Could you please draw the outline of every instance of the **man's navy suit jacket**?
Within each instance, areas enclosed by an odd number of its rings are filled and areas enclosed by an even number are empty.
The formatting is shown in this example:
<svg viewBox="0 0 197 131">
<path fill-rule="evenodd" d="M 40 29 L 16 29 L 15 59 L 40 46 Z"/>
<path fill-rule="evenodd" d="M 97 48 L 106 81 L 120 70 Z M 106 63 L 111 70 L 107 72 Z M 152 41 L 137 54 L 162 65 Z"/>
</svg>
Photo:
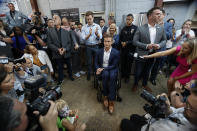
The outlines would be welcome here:
<svg viewBox="0 0 197 131">
<path fill-rule="evenodd" d="M 108 71 L 115 70 L 113 71 L 118 71 L 118 66 L 120 58 L 120 54 L 119 51 L 113 48 L 112 48 L 109 59 L 108 66 L 109 67 L 104 68 L 104 70 Z M 96 70 L 99 68 L 103 68 L 103 60 L 104 52 L 104 48 L 102 48 L 98 50 L 96 54 L 95 62 L 95 66 Z"/>
</svg>

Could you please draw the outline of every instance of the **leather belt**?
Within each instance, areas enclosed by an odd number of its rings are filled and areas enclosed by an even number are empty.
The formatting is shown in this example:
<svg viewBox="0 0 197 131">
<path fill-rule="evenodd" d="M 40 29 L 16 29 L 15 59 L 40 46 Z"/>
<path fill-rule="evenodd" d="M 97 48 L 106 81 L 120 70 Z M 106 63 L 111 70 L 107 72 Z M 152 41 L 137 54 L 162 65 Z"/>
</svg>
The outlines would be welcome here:
<svg viewBox="0 0 197 131">
<path fill-rule="evenodd" d="M 86 45 L 86 47 L 94 48 L 98 46 L 98 44 L 94 44 L 96 45 Z"/>
</svg>

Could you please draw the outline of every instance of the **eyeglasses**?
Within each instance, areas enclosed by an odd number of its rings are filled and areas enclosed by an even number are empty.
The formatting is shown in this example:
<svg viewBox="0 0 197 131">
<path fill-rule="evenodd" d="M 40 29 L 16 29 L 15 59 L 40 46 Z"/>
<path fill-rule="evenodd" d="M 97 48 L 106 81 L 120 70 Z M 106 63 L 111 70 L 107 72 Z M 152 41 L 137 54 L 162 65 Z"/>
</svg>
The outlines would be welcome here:
<svg viewBox="0 0 197 131">
<path fill-rule="evenodd" d="M 190 110 L 192 112 L 197 114 L 197 110 L 192 109 L 192 107 L 190 103 L 189 104 L 188 100 L 187 98 L 185 109 Z"/>
</svg>

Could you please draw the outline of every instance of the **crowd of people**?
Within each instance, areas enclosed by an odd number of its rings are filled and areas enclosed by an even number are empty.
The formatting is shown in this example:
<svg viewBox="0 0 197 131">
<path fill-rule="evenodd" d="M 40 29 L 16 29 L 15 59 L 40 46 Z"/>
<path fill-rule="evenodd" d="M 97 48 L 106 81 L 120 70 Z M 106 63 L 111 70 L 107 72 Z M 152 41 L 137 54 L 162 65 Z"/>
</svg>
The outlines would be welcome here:
<svg viewBox="0 0 197 131">
<path fill-rule="evenodd" d="M 116 94 L 116 83 L 119 73 L 126 84 L 130 81 L 132 64 L 135 62 L 134 73 L 134 83 L 131 91 L 136 92 L 139 87 L 138 83 L 142 78 L 142 88 L 151 93 L 152 89 L 147 86 L 149 81 L 156 86 L 157 73 L 165 67 L 170 68 L 170 64 L 177 67 L 170 76 L 167 83 L 168 94 L 162 94 L 165 98 L 168 106 L 166 118 L 152 124 L 152 126 L 147 124 L 147 119 L 143 117 L 132 115 L 130 120 L 124 119 L 121 123 L 121 129 L 124 131 L 132 131 L 144 130 L 148 127 L 151 131 L 156 130 L 160 131 L 167 130 L 195 130 L 197 123 L 197 81 L 197 42 L 194 31 L 191 30 L 192 20 L 186 20 L 183 24 L 181 29 L 176 31 L 174 27 L 176 21 L 172 18 L 164 22 L 165 11 L 158 7 L 154 7 L 147 12 L 148 23 L 139 27 L 133 24 L 134 16 L 129 13 L 126 18 L 126 25 L 121 29 L 116 25 L 115 18 L 110 16 L 108 20 L 108 28 L 105 19 L 101 19 L 99 24 L 94 23 L 94 16 L 92 11 L 87 11 L 85 15 L 87 24 L 83 25 L 65 17 L 61 19 L 59 15 L 54 15 L 51 19 L 47 19 L 39 12 L 35 12 L 29 17 L 16 10 L 13 4 L 9 2 L 8 6 L 10 10 L 6 15 L 5 21 L 0 20 L 0 106 L 1 118 L 0 130 L 26 130 L 28 123 L 26 112 L 27 112 L 25 93 L 24 81 L 37 75 L 43 76 L 44 80 L 39 91 L 46 90 L 47 86 L 56 83 L 61 86 L 65 78 L 64 69 L 68 70 L 68 78 L 72 81 L 86 73 L 88 82 L 94 74 L 102 79 L 103 91 L 103 101 L 104 107 L 108 109 L 109 113 L 113 114 L 115 106 Z M 78 115 L 77 111 L 71 111 L 64 100 L 59 100 L 55 102 L 49 101 L 50 107 L 46 115 L 39 115 L 39 122 L 43 130 L 51 131 L 55 131 L 61 128 L 63 130 L 85 130 L 85 125 L 76 124 Z M 172 117 L 180 118 L 181 124 L 168 120 Z M 10 59 L 14 59 L 21 62 L 14 62 Z M 36 116 L 39 113 L 33 112 Z M 5 58 L 8 62 L 4 63 Z"/>
</svg>

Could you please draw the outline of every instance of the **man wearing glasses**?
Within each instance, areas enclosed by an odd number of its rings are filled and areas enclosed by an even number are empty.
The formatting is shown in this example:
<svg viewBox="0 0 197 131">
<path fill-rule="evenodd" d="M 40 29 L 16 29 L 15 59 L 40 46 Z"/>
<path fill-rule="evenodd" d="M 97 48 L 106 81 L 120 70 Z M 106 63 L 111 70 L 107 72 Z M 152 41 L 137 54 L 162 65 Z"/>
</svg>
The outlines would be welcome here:
<svg viewBox="0 0 197 131">
<path fill-rule="evenodd" d="M 168 104 L 168 114 L 166 118 L 162 119 L 154 120 L 156 119 L 151 119 L 150 125 L 149 128 L 146 127 L 148 127 L 147 120 L 144 119 L 144 117 L 138 118 L 138 120 L 133 121 L 133 119 L 129 120 L 125 119 L 122 120 L 121 125 L 121 129 L 125 131 L 147 131 L 147 128 L 148 130 L 149 131 L 197 131 L 197 84 L 194 89 L 193 87 L 191 90 L 191 94 L 192 95 L 188 96 L 185 107 L 175 109 L 175 108 L 170 106 L 170 103 L 168 99 L 166 101 L 167 106 Z M 136 121 L 138 121 L 138 123 L 147 123 L 144 125 L 145 124 L 139 125 L 141 124 L 136 124 Z M 166 99 L 167 97 L 167 95 L 166 94 L 162 94 L 162 96 L 166 96 Z M 131 117 L 132 118 L 133 114 Z"/>
</svg>

